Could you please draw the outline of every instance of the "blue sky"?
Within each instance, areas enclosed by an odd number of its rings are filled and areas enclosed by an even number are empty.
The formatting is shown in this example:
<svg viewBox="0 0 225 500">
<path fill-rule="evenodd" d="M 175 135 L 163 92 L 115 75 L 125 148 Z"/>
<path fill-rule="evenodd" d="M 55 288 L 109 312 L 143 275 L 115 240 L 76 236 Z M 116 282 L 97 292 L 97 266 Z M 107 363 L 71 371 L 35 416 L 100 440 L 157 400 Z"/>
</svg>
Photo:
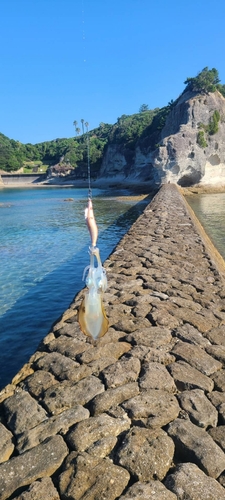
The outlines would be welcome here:
<svg viewBox="0 0 225 500">
<path fill-rule="evenodd" d="M 120 115 L 137 113 L 143 102 L 151 109 L 164 106 L 183 91 L 185 78 L 194 76 L 206 66 L 218 69 L 221 83 L 225 83 L 225 68 L 224 64 L 225 42 L 223 23 L 225 16 L 225 0 L 32 0 L 0 0 L 0 132 L 23 143 L 36 143 L 75 135 L 73 121 L 83 119 L 89 122 L 90 129 L 97 127 L 100 122 L 115 123 Z"/>
</svg>

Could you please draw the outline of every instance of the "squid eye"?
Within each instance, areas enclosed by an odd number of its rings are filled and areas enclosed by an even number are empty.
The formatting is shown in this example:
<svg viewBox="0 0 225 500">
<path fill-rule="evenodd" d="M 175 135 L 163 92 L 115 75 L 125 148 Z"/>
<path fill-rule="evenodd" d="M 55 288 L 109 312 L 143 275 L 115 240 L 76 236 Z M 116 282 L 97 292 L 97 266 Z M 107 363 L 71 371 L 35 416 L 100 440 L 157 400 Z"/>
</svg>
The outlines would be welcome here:
<svg viewBox="0 0 225 500">
<path fill-rule="evenodd" d="M 101 278 L 98 278 L 97 281 L 97 287 L 98 289 L 102 289 L 103 283 Z"/>
<path fill-rule="evenodd" d="M 89 287 L 93 284 L 93 282 L 92 278 L 88 277 L 87 276 L 86 282 L 86 286 Z"/>
</svg>

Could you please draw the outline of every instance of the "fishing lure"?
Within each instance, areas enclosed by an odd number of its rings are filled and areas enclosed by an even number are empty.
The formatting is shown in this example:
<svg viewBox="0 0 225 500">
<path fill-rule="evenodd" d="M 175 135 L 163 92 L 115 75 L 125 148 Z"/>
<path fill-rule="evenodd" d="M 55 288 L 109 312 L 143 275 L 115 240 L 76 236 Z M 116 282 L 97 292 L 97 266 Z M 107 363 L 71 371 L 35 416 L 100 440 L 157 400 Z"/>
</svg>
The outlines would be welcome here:
<svg viewBox="0 0 225 500">
<path fill-rule="evenodd" d="M 88 270 L 88 273 L 86 279 L 86 283 L 88 290 L 80 306 L 78 314 L 78 319 L 80 327 L 83 333 L 95 341 L 99 338 L 105 335 L 108 329 L 108 320 L 105 313 L 102 301 L 102 296 L 107 287 L 107 281 L 106 272 L 102 265 L 99 250 L 97 246 L 98 230 L 94 215 L 92 201 L 89 196 L 87 208 L 85 210 L 85 217 L 91 238 L 91 247 L 89 248 L 90 260 L 90 265 L 84 269 L 83 280 Z M 95 265 L 95 259 L 97 262 L 97 268 Z"/>
</svg>

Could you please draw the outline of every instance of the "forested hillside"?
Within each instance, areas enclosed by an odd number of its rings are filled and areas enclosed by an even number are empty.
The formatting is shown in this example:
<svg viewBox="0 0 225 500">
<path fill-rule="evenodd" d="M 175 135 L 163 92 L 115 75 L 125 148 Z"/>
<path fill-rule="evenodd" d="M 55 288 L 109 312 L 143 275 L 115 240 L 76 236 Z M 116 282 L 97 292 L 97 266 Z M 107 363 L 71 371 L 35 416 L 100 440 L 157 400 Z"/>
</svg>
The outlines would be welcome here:
<svg viewBox="0 0 225 500">
<path fill-rule="evenodd" d="M 0 134 L 0 169 L 9 172 L 15 171 L 23 167 L 28 171 L 32 169 L 34 165 L 40 165 L 47 166 L 60 163 L 69 164 L 75 169 L 79 166 L 79 170 L 86 169 L 87 161 L 87 140 L 89 140 L 90 160 L 93 172 L 97 173 L 100 168 L 105 148 L 110 142 L 123 143 L 125 147 L 134 148 L 136 142 L 143 132 L 151 123 L 155 115 L 159 110 L 152 111 L 148 110 L 140 112 L 131 116 L 123 115 L 118 119 L 116 124 L 112 125 L 101 123 L 99 127 L 88 132 L 84 131 L 81 135 L 67 139 L 67 138 L 58 139 L 33 145 L 31 144 L 21 144 L 20 142 L 10 139 L 2 134 Z"/>
<path fill-rule="evenodd" d="M 23 167 L 23 172 L 31 172 L 35 168 L 45 171 L 48 166 L 57 165 L 68 165 L 73 169 L 78 169 L 77 172 L 82 175 L 82 171 L 87 169 L 87 139 L 89 143 L 90 159 L 92 167 L 92 174 L 97 175 L 100 169 L 106 148 L 112 144 L 117 145 L 125 149 L 129 157 L 133 152 L 137 144 L 140 140 L 152 149 L 156 149 L 160 133 L 165 124 L 167 117 L 179 99 L 175 101 L 171 100 L 168 105 L 162 108 L 148 109 L 148 105 L 144 104 L 141 106 L 138 113 L 131 115 L 123 115 L 117 119 L 117 122 L 113 125 L 101 123 L 98 128 L 88 131 L 88 123 L 84 124 L 84 120 L 80 119 L 82 130 L 78 126 L 79 122 L 74 120 L 75 132 L 76 136 L 69 138 L 58 138 L 54 140 L 33 145 L 31 144 L 23 144 L 18 141 L 11 139 L 0 133 L 0 169 L 9 172 L 17 171 Z M 182 94 L 186 92 L 205 94 L 212 92 L 219 91 L 225 98 L 225 85 L 220 84 L 218 71 L 214 68 L 210 70 L 206 67 L 195 77 L 190 77 L 184 82 L 186 86 Z"/>
</svg>

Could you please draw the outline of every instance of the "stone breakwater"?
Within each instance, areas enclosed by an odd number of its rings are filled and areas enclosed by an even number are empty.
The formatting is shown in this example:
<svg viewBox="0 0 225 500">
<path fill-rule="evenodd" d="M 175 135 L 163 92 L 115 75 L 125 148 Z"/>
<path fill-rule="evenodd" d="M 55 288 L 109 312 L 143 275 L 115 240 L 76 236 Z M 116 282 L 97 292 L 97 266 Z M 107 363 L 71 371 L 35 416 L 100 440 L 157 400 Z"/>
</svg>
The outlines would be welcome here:
<svg viewBox="0 0 225 500">
<path fill-rule="evenodd" d="M 94 345 L 81 333 L 77 321 L 77 312 L 84 290 L 79 293 L 69 308 L 44 339 L 38 350 L 13 380 L 0 394 L 0 499 L 35 500 L 113 500 L 117 499 L 198 500 L 225 500 L 225 297 L 224 266 L 212 248 L 177 187 L 169 184 L 163 186 L 105 263 L 110 287 L 104 297 L 110 324 L 108 333 Z"/>
</svg>

